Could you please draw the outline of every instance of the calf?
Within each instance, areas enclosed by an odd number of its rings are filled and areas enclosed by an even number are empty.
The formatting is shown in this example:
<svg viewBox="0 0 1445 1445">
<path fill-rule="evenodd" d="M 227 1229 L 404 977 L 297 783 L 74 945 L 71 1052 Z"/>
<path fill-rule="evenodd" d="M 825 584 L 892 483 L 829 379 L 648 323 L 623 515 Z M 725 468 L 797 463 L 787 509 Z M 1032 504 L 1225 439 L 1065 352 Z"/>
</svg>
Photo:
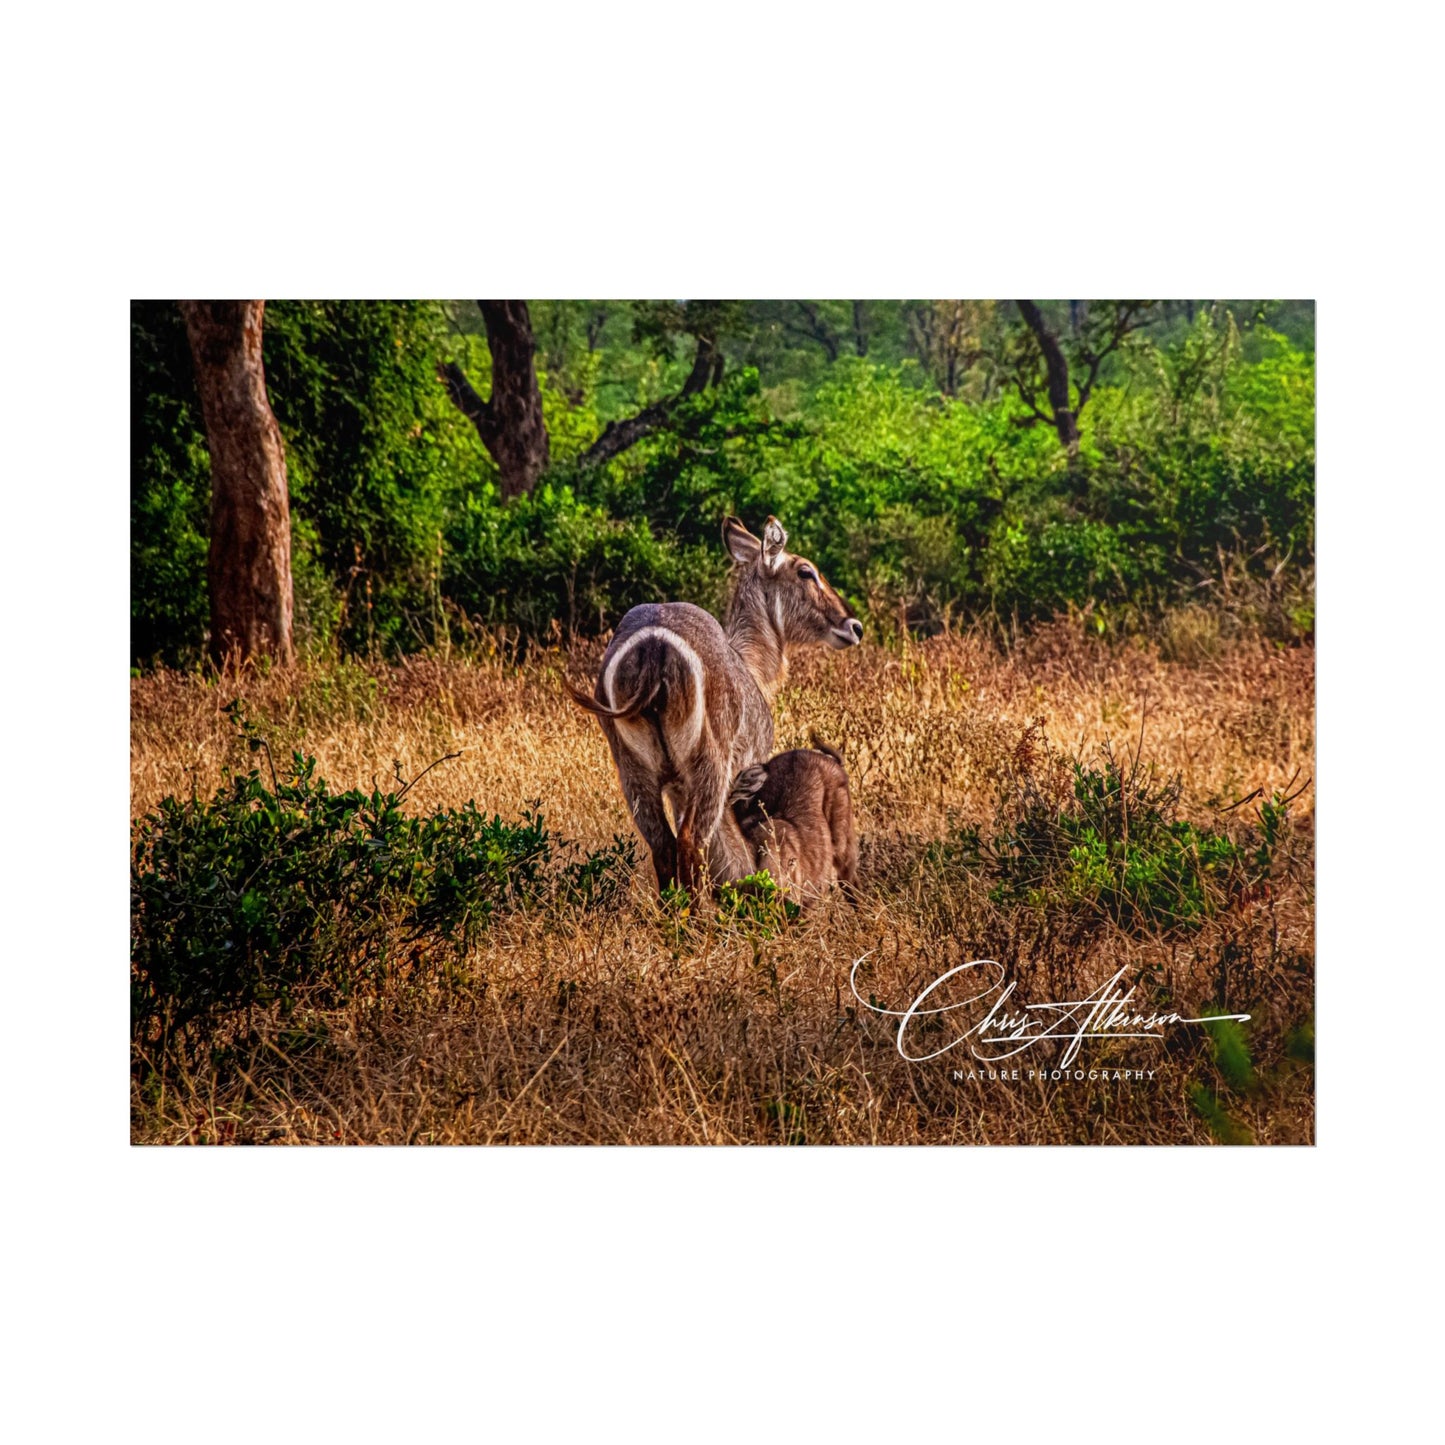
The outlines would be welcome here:
<svg viewBox="0 0 1445 1445">
<path fill-rule="evenodd" d="M 735 780 L 729 800 L 736 822 L 753 857 L 755 869 L 766 869 L 784 892 L 798 901 L 815 900 L 836 881 L 851 891 L 857 877 L 858 851 L 848 780 L 839 751 L 813 737 L 813 749 L 784 752 L 759 765 L 744 769 Z"/>
</svg>

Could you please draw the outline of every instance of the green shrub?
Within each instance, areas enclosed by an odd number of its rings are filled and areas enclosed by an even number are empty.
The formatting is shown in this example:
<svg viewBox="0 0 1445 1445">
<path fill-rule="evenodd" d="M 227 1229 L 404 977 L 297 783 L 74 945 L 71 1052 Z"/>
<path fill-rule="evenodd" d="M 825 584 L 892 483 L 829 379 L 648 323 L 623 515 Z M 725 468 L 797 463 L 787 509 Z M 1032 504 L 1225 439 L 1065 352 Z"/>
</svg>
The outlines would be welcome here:
<svg viewBox="0 0 1445 1445">
<path fill-rule="evenodd" d="M 1236 1019 L 1225 1017 L 1214 1017 L 1204 1026 L 1211 1041 L 1215 1064 L 1229 1092 L 1239 1100 L 1255 1094 L 1261 1087 L 1244 1030 Z M 1218 1142 L 1229 1145 L 1255 1143 L 1250 1127 L 1231 1116 L 1217 1091 L 1196 1081 L 1189 1084 L 1188 1093 L 1192 1106 L 1203 1119 Z M 1200 1015 L 1207 1017 L 1220 1013 L 1220 1008 L 1212 1003 L 1204 1006 Z"/>
<path fill-rule="evenodd" d="M 1258 1087 L 1258 1080 L 1245 1033 L 1239 1021 L 1225 1016 L 1217 1016 L 1204 1026 L 1213 1046 L 1215 1062 L 1231 1091 L 1240 1096 L 1254 1093 Z M 1201 1016 L 1223 1015 L 1222 1007 L 1210 1003 L 1203 1008 Z"/>
<path fill-rule="evenodd" d="M 1217 1095 L 1198 1082 L 1192 1082 L 1188 1087 L 1188 1095 L 1191 1105 L 1205 1122 L 1211 1133 L 1220 1144 L 1235 1146 L 1255 1144 L 1254 1135 L 1247 1125 L 1233 1117 L 1222 1104 Z"/>
<path fill-rule="evenodd" d="M 302 1000 L 323 1008 L 381 984 L 403 954 L 414 959 L 431 946 L 457 955 L 501 912 L 552 899 L 585 907 L 606 906 L 625 884 L 633 857 L 629 840 L 588 855 L 548 832 L 541 817 L 530 812 L 514 823 L 484 813 L 473 803 L 420 816 L 402 811 L 408 787 L 334 792 L 316 772 L 315 759 L 295 753 L 283 777 L 265 783 L 258 769 L 230 776 L 209 802 L 168 797 L 135 828 L 132 855 L 132 1027 L 136 1039 L 179 1047 L 205 1039 L 227 1013 L 274 1005 L 287 1014 Z M 267 750 L 264 741 L 247 729 L 253 751 Z"/>
<path fill-rule="evenodd" d="M 468 617 L 486 624 L 511 623 L 531 637 L 547 637 L 555 620 L 569 633 L 597 633 L 615 625 L 627 608 L 642 602 L 692 600 L 716 607 L 721 598 L 726 560 L 719 545 L 690 552 L 669 539 L 656 537 L 644 519 L 619 520 L 577 498 L 570 487 L 545 483 L 533 494 L 502 505 L 490 485 L 469 496 L 451 530 L 444 577 L 448 596 Z"/>
<path fill-rule="evenodd" d="M 1107 744 L 1098 768 L 1074 759 L 1067 767 L 1068 793 L 1059 797 L 1057 760 L 1050 757 L 1042 771 L 1024 771 L 1013 794 L 1005 800 L 994 834 L 985 840 L 978 829 L 966 830 L 935 852 L 941 861 L 983 869 L 993 881 L 991 896 L 998 903 L 1020 903 L 1107 920 L 1133 933 L 1195 928 L 1208 917 L 1237 904 L 1268 878 L 1287 816 L 1288 800 L 1277 797 L 1259 808 L 1259 829 L 1243 830 L 1240 837 L 1178 818 L 1181 780 L 1161 780 L 1135 757 L 1121 762 Z"/>
<path fill-rule="evenodd" d="M 740 926 L 753 937 L 774 937 L 801 916 L 801 908 L 787 897 L 766 868 L 745 877 L 720 885 L 718 892 L 718 920 L 719 924 Z"/>
</svg>

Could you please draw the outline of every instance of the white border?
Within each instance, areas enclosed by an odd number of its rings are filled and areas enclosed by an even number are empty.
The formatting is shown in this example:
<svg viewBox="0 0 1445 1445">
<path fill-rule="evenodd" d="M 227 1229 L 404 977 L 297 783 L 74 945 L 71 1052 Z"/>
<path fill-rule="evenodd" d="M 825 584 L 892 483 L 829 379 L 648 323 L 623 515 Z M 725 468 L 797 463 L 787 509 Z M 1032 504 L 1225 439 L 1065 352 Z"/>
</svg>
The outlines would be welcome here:
<svg viewBox="0 0 1445 1445">
<path fill-rule="evenodd" d="M 3 351 L 11 418 L 7 594 L 12 948 L 7 950 L 11 1148 L 12 1408 L 24 1438 L 89 1439 L 143 1428 L 152 1438 L 492 1437 L 769 1438 L 1022 1431 L 1090 1441 L 1142 1428 L 1175 1440 L 1278 1427 L 1407 1435 L 1426 1363 L 1408 1304 L 1425 1287 L 1424 1164 L 1434 1151 L 1433 1027 L 1441 950 L 1423 924 L 1434 891 L 1435 581 L 1440 565 L 1431 135 L 1434 47 L 1397 6 L 1345 21 L 1295 5 L 1041 7 L 997 15 L 905 4 L 880 15 L 751 2 L 695 13 L 669 6 L 337 12 L 264 0 L 240 14 L 173 5 L 18 20 L 7 118 L 13 324 Z M 155 294 L 466 295 L 482 287 L 511 294 L 1288 294 L 1320 299 L 1320 1148 L 1250 1151 L 758 1151 L 167 1152 L 127 1148 L 124 1019 L 126 748 L 126 298 Z"/>
</svg>

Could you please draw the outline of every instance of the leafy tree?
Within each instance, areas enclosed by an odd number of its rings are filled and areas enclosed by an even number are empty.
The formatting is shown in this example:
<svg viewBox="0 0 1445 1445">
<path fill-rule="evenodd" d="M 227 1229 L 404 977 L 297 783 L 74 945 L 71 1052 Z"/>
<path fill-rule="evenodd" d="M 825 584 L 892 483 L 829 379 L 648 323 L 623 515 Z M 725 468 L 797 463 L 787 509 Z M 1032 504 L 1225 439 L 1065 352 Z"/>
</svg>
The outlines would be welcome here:
<svg viewBox="0 0 1445 1445">
<path fill-rule="evenodd" d="M 436 302 L 386 301 L 272 302 L 267 312 L 266 369 L 276 414 L 286 440 L 291 470 L 299 612 L 311 646 L 328 647 L 337 639 L 350 648 L 421 646 L 432 640 L 438 629 L 445 535 L 462 499 L 470 490 L 499 485 L 499 471 L 472 427 L 448 401 L 435 371 L 449 344 L 445 316 Z"/>
<path fill-rule="evenodd" d="M 960 394 L 967 376 L 983 363 L 991 361 L 1001 337 L 996 301 L 945 300 L 910 304 L 905 311 L 911 342 L 916 355 L 944 396 L 955 397 Z M 983 396 L 989 395 L 993 378 L 991 367 L 983 369 Z"/>
<path fill-rule="evenodd" d="M 457 364 L 448 362 L 438 370 L 454 403 L 471 420 L 501 469 L 503 497 L 529 492 L 548 463 L 548 436 L 535 369 L 535 342 L 526 301 L 479 301 L 492 355 L 492 396 L 484 401 Z M 740 324 L 740 308 L 734 301 L 637 302 L 634 309 L 634 338 L 669 360 L 676 336 L 691 337 L 695 347 L 693 362 L 680 390 L 625 418 L 609 422 L 579 460 L 583 466 L 601 466 L 666 424 L 681 404 L 721 380 L 725 362 L 721 339 Z"/>
<path fill-rule="evenodd" d="M 131 305 L 131 655 L 139 662 L 189 663 L 197 659 L 208 623 L 209 607 L 206 578 L 210 496 L 209 463 L 189 347 L 180 310 L 173 302 L 134 301 Z"/>
<path fill-rule="evenodd" d="M 1148 324 L 1155 301 L 1070 302 L 1070 328 L 1062 335 L 1053 327 L 1035 301 L 1020 300 L 1015 303 L 1026 328 L 1017 333 L 1007 352 L 1006 366 L 1012 382 L 1028 411 L 1019 421 L 1026 426 L 1042 421 L 1053 425 L 1072 460 L 1079 450 L 1078 417 L 1089 401 L 1105 360 L 1115 353 L 1128 335 Z"/>
</svg>

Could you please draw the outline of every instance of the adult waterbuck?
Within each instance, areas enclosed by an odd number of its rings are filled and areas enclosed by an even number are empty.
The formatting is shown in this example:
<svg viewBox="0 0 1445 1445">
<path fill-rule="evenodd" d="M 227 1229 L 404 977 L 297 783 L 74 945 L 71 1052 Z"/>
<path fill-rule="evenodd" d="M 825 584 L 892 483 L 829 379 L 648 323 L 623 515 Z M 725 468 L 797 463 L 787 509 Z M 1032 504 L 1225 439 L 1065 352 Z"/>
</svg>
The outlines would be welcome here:
<svg viewBox="0 0 1445 1445">
<path fill-rule="evenodd" d="M 735 565 L 725 628 L 705 610 L 688 603 L 641 604 L 626 613 L 606 651 L 592 698 L 567 684 L 574 701 L 597 716 L 610 747 L 625 798 L 650 852 L 661 889 L 675 882 L 692 891 L 708 876 L 714 884 L 752 872 L 753 856 L 726 804 L 732 781 L 741 770 L 768 757 L 773 744 L 772 697 L 786 674 L 789 647 L 816 643 L 844 649 L 861 641 L 863 627 L 810 561 L 786 551 L 787 535 L 775 517 L 769 517 L 761 541 L 734 517 L 723 523 L 723 537 Z M 669 825 L 663 799 L 676 822 L 676 833 Z"/>
</svg>

